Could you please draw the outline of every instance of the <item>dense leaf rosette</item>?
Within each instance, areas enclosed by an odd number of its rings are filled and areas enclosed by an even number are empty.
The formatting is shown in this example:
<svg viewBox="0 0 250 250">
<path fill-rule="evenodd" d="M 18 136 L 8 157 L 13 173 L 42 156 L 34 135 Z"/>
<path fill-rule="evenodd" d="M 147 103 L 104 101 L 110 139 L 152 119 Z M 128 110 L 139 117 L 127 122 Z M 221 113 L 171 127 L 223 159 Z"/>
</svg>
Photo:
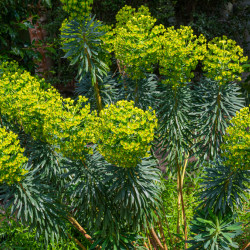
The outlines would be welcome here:
<svg viewBox="0 0 250 250">
<path fill-rule="evenodd" d="M 231 249 L 229 246 L 236 248 L 238 248 L 238 244 L 232 240 L 237 236 L 242 233 L 241 228 L 241 223 L 234 223 L 235 217 L 230 213 L 224 216 L 220 214 L 218 215 L 214 214 L 210 209 L 208 216 L 202 211 L 198 211 L 194 219 L 191 223 L 191 230 L 193 234 L 193 240 L 189 242 L 194 244 L 190 249 L 212 249 L 210 250 L 221 249 L 227 250 Z"/>
</svg>

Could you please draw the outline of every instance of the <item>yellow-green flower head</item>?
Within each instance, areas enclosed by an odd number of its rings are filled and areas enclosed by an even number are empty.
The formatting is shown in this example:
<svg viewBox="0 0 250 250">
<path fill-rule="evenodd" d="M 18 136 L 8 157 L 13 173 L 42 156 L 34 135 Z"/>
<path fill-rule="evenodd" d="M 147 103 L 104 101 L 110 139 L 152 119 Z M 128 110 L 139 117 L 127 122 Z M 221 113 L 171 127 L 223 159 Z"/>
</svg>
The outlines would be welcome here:
<svg viewBox="0 0 250 250">
<path fill-rule="evenodd" d="M 84 13 L 90 13 L 92 8 L 93 0 L 61 0 L 61 3 L 62 1 L 64 11 L 66 11 L 72 17 L 74 17 L 82 15 Z"/>
<path fill-rule="evenodd" d="M 107 45 L 107 49 L 111 52 L 114 52 L 119 64 L 126 73 L 128 75 L 134 79 L 144 78 L 144 72 L 153 72 L 153 65 L 157 63 L 157 49 L 155 46 L 155 40 L 157 40 L 157 35 L 165 30 L 163 26 L 155 26 L 156 19 L 152 17 L 147 7 L 141 6 L 137 11 L 133 8 L 129 6 L 124 6 L 118 13 L 116 17 L 117 21 L 116 27 L 106 35 L 103 42 Z"/>
<path fill-rule="evenodd" d="M 134 102 L 130 100 L 130 102 L 123 100 L 105 107 L 100 113 L 99 123 L 96 127 L 96 132 L 98 135 L 98 139 L 97 143 L 99 152 L 103 155 L 106 160 L 111 163 L 124 168 L 134 167 L 139 163 L 143 157 L 147 157 L 151 147 L 150 143 L 154 140 L 154 131 L 157 126 L 157 119 L 154 111 L 150 107 L 146 112 L 134 106 Z"/>
<path fill-rule="evenodd" d="M 22 73 L 4 74 L 0 82 L 0 107 L 1 113 L 7 116 L 10 121 L 19 125 L 26 133 L 31 135 L 36 140 L 38 139 L 49 143 L 56 146 L 58 151 L 71 158 L 81 158 L 84 151 L 88 153 L 92 153 L 92 149 L 87 147 L 87 144 L 94 141 L 94 133 L 91 128 L 96 118 L 96 112 L 90 112 L 90 105 L 85 105 L 83 108 L 82 104 L 88 100 L 84 97 L 79 97 L 77 103 L 70 99 L 63 99 L 58 92 L 58 91 L 46 84 L 44 80 L 36 78 L 30 75 L 30 73 L 23 71 Z"/>
<path fill-rule="evenodd" d="M 12 132 L 7 132 L 4 128 L 0 128 L 0 184 L 5 183 L 9 185 L 13 184 L 13 183 L 21 181 L 23 177 L 28 171 L 23 168 L 23 166 L 27 161 L 28 160 L 23 154 L 24 149 L 21 148 L 19 144 L 19 140 L 17 139 L 17 135 Z"/>
<path fill-rule="evenodd" d="M 217 37 L 208 43 L 208 51 L 204 59 L 203 64 L 203 69 L 206 76 L 212 79 L 217 81 L 221 84 L 225 84 L 236 80 L 240 81 L 241 79 L 240 75 L 243 71 L 242 63 L 247 61 L 247 57 L 243 57 L 243 49 L 239 46 L 233 40 L 229 39 L 225 36 L 221 38 Z"/>
<path fill-rule="evenodd" d="M 223 151 L 223 155 L 227 158 L 226 164 L 230 165 L 235 169 L 250 170 L 250 114 L 249 107 L 244 108 L 237 112 L 235 117 L 233 117 L 231 121 L 231 125 L 227 129 L 227 133 L 224 137 L 225 143 L 221 147 Z"/>
<path fill-rule="evenodd" d="M 168 83 L 175 87 L 181 86 L 184 82 L 190 82 L 194 75 L 192 71 L 195 69 L 199 61 L 203 60 L 204 56 L 206 53 L 206 38 L 202 35 L 198 36 L 200 37 L 195 36 L 191 27 L 185 26 L 181 26 L 180 29 L 175 30 L 174 27 L 169 27 L 164 34 L 159 37 L 155 43 L 158 44 L 158 57 L 160 68 L 160 73 L 168 78 L 164 83 Z"/>
</svg>

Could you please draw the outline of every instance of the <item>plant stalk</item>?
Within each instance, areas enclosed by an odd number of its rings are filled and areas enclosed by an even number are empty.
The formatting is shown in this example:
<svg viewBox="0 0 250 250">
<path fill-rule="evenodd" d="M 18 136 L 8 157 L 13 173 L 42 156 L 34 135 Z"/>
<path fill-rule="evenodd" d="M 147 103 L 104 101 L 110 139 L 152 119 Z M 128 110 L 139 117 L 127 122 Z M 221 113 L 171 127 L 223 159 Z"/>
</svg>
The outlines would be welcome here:
<svg viewBox="0 0 250 250">
<path fill-rule="evenodd" d="M 75 228 L 86 238 L 89 242 L 93 244 L 93 241 L 90 235 L 87 234 L 87 233 L 76 220 L 76 219 L 71 216 L 69 216 L 68 219 Z"/>
<path fill-rule="evenodd" d="M 177 204 L 177 234 L 180 234 L 180 208 L 181 204 L 179 203 L 181 203 L 180 190 L 180 181 L 181 181 L 177 175 L 177 191 L 178 195 Z"/>
<path fill-rule="evenodd" d="M 150 249 L 149 248 L 146 242 L 144 242 L 144 247 L 145 245 L 146 249 Z"/>
<path fill-rule="evenodd" d="M 171 235 L 170 230 L 167 217 L 166 216 L 165 209 L 163 205 L 163 210 L 164 216 L 166 223 L 168 231 L 169 239 L 170 237 L 170 242 L 173 247 L 174 243 L 173 245 L 172 233 Z"/>
<path fill-rule="evenodd" d="M 183 186 L 185 174 L 186 169 L 188 161 L 189 155 L 188 153 L 186 159 L 185 157 L 184 165 L 181 176 L 181 188 L 183 191 Z M 178 201 L 180 205 L 181 200 L 181 196 L 179 191 L 178 197 Z M 184 216 L 182 212 L 182 223 L 184 220 Z"/>
<path fill-rule="evenodd" d="M 184 228 L 185 244 L 185 248 L 186 250 L 188 246 L 187 245 L 187 229 L 186 216 L 184 203 L 182 190 L 181 181 L 180 167 L 177 161 L 177 167 L 179 183 L 179 190 L 181 199 L 182 211 L 184 219 Z"/>
<path fill-rule="evenodd" d="M 99 86 L 97 80 L 94 84 L 94 87 L 96 100 L 98 112 L 99 114 L 103 108 L 102 106 L 102 102 L 100 92 Z"/>
<path fill-rule="evenodd" d="M 161 236 L 163 243 L 164 248 L 162 249 L 167 250 L 168 250 L 167 243 L 166 245 L 166 240 L 163 229 L 162 225 L 161 220 L 158 214 L 157 213 L 158 220 L 159 218 L 158 224 Z"/>
<path fill-rule="evenodd" d="M 79 240 L 73 237 L 68 234 L 68 236 L 70 239 L 75 241 L 75 242 L 81 249 L 86 250 L 87 250 L 81 243 Z"/>
<path fill-rule="evenodd" d="M 241 249 L 242 250 L 246 250 L 249 246 L 250 248 L 250 242 L 246 243 Z"/>
<path fill-rule="evenodd" d="M 184 165 L 181 178 L 181 185 L 183 189 L 183 186 L 185 174 L 186 169 L 188 161 L 189 155 L 189 153 L 188 153 L 184 163 Z"/>
<path fill-rule="evenodd" d="M 164 249 L 163 245 L 162 245 L 160 240 L 157 235 L 153 227 L 151 226 L 149 229 L 151 235 L 153 239 L 160 248 L 160 249 L 164 250 Z"/>
<path fill-rule="evenodd" d="M 3 124 L 2 119 L 0 114 L 0 120 L 2 127 L 4 127 Z"/>
<path fill-rule="evenodd" d="M 102 103 L 101 99 L 100 90 L 97 80 L 93 83 L 92 81 L 92 83 L 94 86 L 95 97 L 98 111 L 99 114 L 102 109 Z M 89 68 L 89 72 L 92 72 L 92 68 L 90 58 L 90 56 L 86 48 L 85 49 L 85 54 L 86 52 Z M 83 39 L 85 39 L 84 37 Z M 95 72 L 94 73 L 95 75 Z"/>
</svg>

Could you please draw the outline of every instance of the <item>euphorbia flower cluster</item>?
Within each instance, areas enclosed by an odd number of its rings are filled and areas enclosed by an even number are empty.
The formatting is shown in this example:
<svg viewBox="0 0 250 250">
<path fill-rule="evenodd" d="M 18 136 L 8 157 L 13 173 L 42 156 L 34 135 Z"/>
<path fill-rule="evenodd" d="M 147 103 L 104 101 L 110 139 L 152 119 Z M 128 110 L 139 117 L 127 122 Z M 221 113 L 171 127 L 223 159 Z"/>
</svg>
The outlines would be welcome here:
<svg viewBox="0 0 250 250">
<path fill-rule="evenodd" d="M 223 155 L 227 159 L 226 163 L 235 169 L 241 169 L 250 170 L 250 112 L 249 107 L 242 108 L 239 112 L 237 112 L 235 117 L 233 117 L 231 121 L 231 125 L 227 129 L 227 133 L 224 137 L 225 143 L 221 147 L 224 152 Z"/>
<path fill-rule="evenodd" d="M 119 101 L 116 103 L 106 107 L 101 111 L 98 126 L 98 150 L 105 158 L 109 162 L 118 166 L 127 168 L 136 166 L 141 160 L 141 158 L 148 156 L 151 147 L 150 143 L 154 137 L 154 131 L 157 126 L 157 119 L 154 111 L 150 107 L 146 112 L 134 106 L 134 101 Z"/>
<path fill-rule="evenodd" d="M 69 98 L 63 99 L 58 92 L 44 81 L 32 76 L 27 71 L 13 72 L 5 72 L 0 80 L 0 93 L 2 97 L 0 101 L 0 107 L 1 113 L 7 117 L 10 121 L 19 125 L 26 133 L 31 135 L 36 140 L 42 140 L 54 146 L 58 152 L 72 159 L 84 159 L 85 153 L 92 153 L 93 149 L 89 145 L 97 142 L 99 152 L 111 163 L 124 167 L 134 167 L 143 157 L 147 156 L 150 149 L 150 143 L 154 137 L 154 130 L 157 125 L 157 119 L 154 112 L 150 107 L 146 112 L 134 106 L 134 102 L 121 101 L 106 107 L 101 112 L 98 118 L 96 111 L 90 112 L 90 104 L 82 105 L 87 102 L 87 98 L 80 96 L 76 102 Z"/>
<path fill-rule="evenodd" d="M 25 163 L 26 163 L 28 159 L 23 155 L 24 149 L 20 147 L 19 141 L 16 134 L 10 131 L 9 132 L 4 128 L 0 128 L 0 184 L 5 183 L 9 185 L 13 184 L 15 182 L 19 182 L 28 171 L 23 167 Z"/>
</svg>

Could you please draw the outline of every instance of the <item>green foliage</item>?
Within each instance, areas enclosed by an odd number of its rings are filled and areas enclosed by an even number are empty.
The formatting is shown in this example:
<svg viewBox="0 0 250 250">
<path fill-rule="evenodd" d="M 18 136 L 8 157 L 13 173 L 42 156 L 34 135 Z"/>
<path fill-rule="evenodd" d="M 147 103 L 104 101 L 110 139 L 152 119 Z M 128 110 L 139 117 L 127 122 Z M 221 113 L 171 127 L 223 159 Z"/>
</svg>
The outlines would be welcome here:
<svg viewBox="0 0 250 250">
<path fill-rule="evenodd" d="M 65 222 L 66 221 L 62 220 L 63 211 L 59 204 L 55 204 L 55 198 L 53 194 L 54 192 L 52 188 L 48 185 L 42 184 L 39 179 L 34 177 L 34 174 L 30 174 L 20 184 L 15 184 L 9 188 L 5 186 L 1 186 L 0 193 L 1 191 L 1 197 L 4 201 L 6 206 L 7 207 L 11 205 L 11 209 L 12 215 L 15 211 L 17 214 L 17 219 L 21 221 L 23 225 L 27 226 L 31 229 L 36 229 L 36 237 L 38 237 L 43 233 L 47 244 L 51 239 L 58 241 L 59 237 L 65 236 Z"/>
<path fill-rule="evenodd" d="M 246 63 L 242 65 L 242 66 L 244 70 L 247 74 L 247 76 L 241 83 L 243 95 L 245 98 L 246 106 L 249 106 L 250 104 L 250 74 L 249 76 L 250 70 L 250 61 L 247 61 Z"/>
<path fill-rule="evenodd" d="M 157 110 L 157 106 L 155 102 L 155 98 L 159 95 L 158 83 L 158 79 L 156 75 L 152 74 L 146 75 L 143 79 L 139 79 L 136 81 L 126 76 L 122 77 L 118 74 L 112 75 L 110 71 L 107 76 L 103 78 L 103 82 L 99 82 L 100 94 L 102 102 L 104 106 L 108 104 L 116 103 L 117 101 L 122 100 L 134 101 L 136 107 L 145 110 L 149 106 L 156 110 Z M 76 83 L 76 90 L 75 92 L 77 96 L 82 95 L 87 97 L 90 104 L 93 109 L 97 109 L 95 97 L 95 93 L 91 83 L 90 75 L 86 73 L 86 75 L 80 82 Z"/>
<path fill-rule="evenodd" d="M 229 124 L 231 117 L 235 115 L 238 110 L 243 107 L 244 100 L 241 96 L 240 89 L 238 85 L 234 83 L 230 83 L 225 85 L 221 85 L 217 82 L 206 78 L 201 80 L 195 87 L 195 91 L 193 92 L 194 104 L 193 114 L 195 118 L 196 135 L 195 137 L 198 138 L 196 144 L 197 150 L 196 154 L 197 154 L 201 160 L 202 158 L 212 160 L 219 156 L 220 152 L 220 147 L 223 141 L 223 137 L 226 133 L 226 130 Z"/>
<path fill-rule="evenodd" d="M 125 241 L 127 246 L 131 246 L 131 242 L 123 238 L 129 236 L 128 232 L 135 233 L 142 229 L 142 225 L 147 226 L 146 219 L 150 222 L 152 221 L 152 212 L 158 204 L 160 189 L 160 177 L 159 172 L 155 170 L 156 163 L 154 159 L 146 158 L 134 168 L 122 168 L 108 164 L 98 152 L 94 151 L 93 155 L 86 156 L 86 161 L 83 163 L 79 161 L 70 162 L 65 166 L 69 170 L 65 177 L 74 176 L 69 184 L 72 188 L 70 190 L 70 200 L 72 204 L 73 213 L 82 225 L 86 225 L 93 233 L 98 232 L 95 236 L 96 240 L 96 244 L 103 244 L 110 247 L 114 245 L 122 247 Z"/>
<path fill-rule="evenodd" d="M 173 20 L 169 19 L 173 19 L 175 12 L 174 8 L 176 1 L 174 0 L 166 0 L 168 1 L 160 0 L 153 0 L 149 1 L 145 0 L 117 0 L 107 1 L 95 0 L 93 3 L 93 13 L 96 13 L 98 19 L 103 21 L 106 23 L 110 24 L 114 24 L 115 22 L 114 17 L 120 9 L 121 10 L 125 5 L 129 5 L 135 8 L 136 8 L 141 5 L 147 6 L 152 14 L 154 18 L 157 18 L 158 22 L 165 25 L 165 26 L 169 26 L 170 22 L 173 26 Z"/>
<path fill-rule="evenodd" d="M 122 87 L 120 82 L 118 81 L 117 77 L 113 77 L 110 72 L 103 79 L 103 81 L 98 83 L 100 91 L 101 100 L 103 105 L 111 104 L 112 103 L 125 98 L 121 96 L 120 89 Z M 88 72 L 82 79 L 82 80 L 76 83 L 75 95 L 78 96 L 85 96 L 90 104 L 92 109 L 97 110 L 97 106 L 95 96 L 95 91 L 92 85 L 91 78 L 90 74 Z"/>
<path fill-rule="evenodd" d="M 3 75 L 3 79 L 0 80 L 1 94 L 5 97 L 1 99 L 0 104 L 1 113 L 7 116 L 10 121 L 17 123 L 26 133 L 31 135 L 35 140 L 39 139 L 56 146 L 58 152 L 62 152 L 69 157 L 73 158 L 82 156 L 82 151 L 90 152 L 91 150 L 86 147 L 86 143 L 94 142 L 94 135 L 91 123 L 94 122 L 96 116 L 95 112 L 90 113 L 90 106 L 88 105 L 82 109 L 82 105 L 87 99 L 81 96 L 76 103 L 70 99 L 63 99 L 57 91 L 52 88 L 48 88 L 49 85 L 44 81 L 31 76 L 27 71 L 19 73 Z"/>
<path fill-rule="evenodd" d="M 239 44 L 244 48 L 245 53 L 249 55 L 248 43 L 244 32 L 249 32 L 249 27 L 248 23 L 249 15 L 249 6 L 244 1 L 240 0 L 233 2 L 228 0 L 222 1 L 217 1 L 211 0 L 209 1 L 206 0 L 197 2 L 189 1 L 185 1 L 186 4 L 195 8 L 189 8 L 188 14 L 185 7 L 180 5 L 182 1 L 178 1 L 176 12 L 176 17 L 177 15 L 181 18 L 188 15 L 189 19 L 184 21 L 186 25 L 190 25 L 194 29 L 197 34 L 203 34 L 209 41 L 216 37 L 221 37 L 225 35 L 231 39 L 235 40 Z M 180 12 L 180 7 L 182 7 Z"/>
<path fill-rule="evenodd" d="M 45 247 L 43 243 L 44 235 L 42 235 L 38 241 L 34 240 L 35 234 L 32 230 L 31 233 L 27 228 L 15 220 L 15 218 L 11 217 L 8 210 L 7 210 L 5 214 L 0 214 L 0 221 L 1 219 L 0 226 L 1 224 L 0 231 L 0 247 L 3 249 L 34 249 L 38 250 Z M 47 248 L 49 250 L 60 250 L 58 249 L 76 250 L 78 249 L 77 244 L 70 240 L 64 240 L 60 239 L 58 243 L 54 242 L 50 242 Z"/>
<path fill-rule="evenodd" d="M 34 51 L 34 45 L 30 42 L 28 29 L 33 27 L 32 23 L 28 19 L 30 16 L 35 14 L 35 7 L 39 0 L 26 1 L 18 0 L 4 0 L 0 2 L 0 22 L 1 26 L 0 37 L 0 46 L 1 56 L 4 56 L 5 58 L 18 60 L 24 67 L 33 72 L 35 65 L 33 59 L 38 60 L 41 58 L 40 53 Z"/>
<path fill-rule="evenodd" d="M 23 69 L 20 67 L 19 66 L 17 62 L 15 61 L 10 61 L 4 60 L 2 61 L 1 59 L 0 64 L 0 77 L 2 78 L 5 73 L 5 75 L 9 74 L 13 74 L 17 72 L 19 73 L 23 72 Z"/>
<path fill-rule="evenodd" d="M 122 100 L 123 99 L 131 100 L 134 101 L 136 106 L 140 108 L 145 110 L 145 109 L 150 106 L 155 110 L 159 109 L 155 101 L 157 97 L 158 99 L 159 97 L 160 92 L 159 85 L 159 78 L 154 74 L 145 74 L 143 78 L 139 79 L 136 80 L 136 81 L 126 76 L 125 76 L 120 79 L 118 79 L 118 84 L 119 82 L 122 86 L 121 87 L 118 85 L 120 91 L 119 92 L 118 98 Z"/>
<path fill-rule="evenodd" d="M 243 204 L 243 209 L 236 212 L 238 216 L 237 221 L 243 222 L 242 227 L 243 234 L 239 235 L 236 239 L 236 240 L 239 244 L 240 245 L 247 244 L 250 237 L 250 227 L 249 220 L 250 222 L 249 204 L 250 198 L 250 194 L 249 191 L 246 195 L 248 199 L 248 201 L 245 201 Z"/>
<path fill-rule="evenodd" d="M 87 122 L 87 117 L 97 119 L 95 111 L 90 115 L 90 105 L 83 107 L 82 103 L 87 100 L 80 96 L 77 102 L 69 99 L 64 99 L 53 89 L 48 89 L 48 85 L 43 81 L 31 76 L 28 72 L 22 71 L 12 74 L 10 69 L 5 71 L 0 81 L 1 90 L 5 97 L 0 104 L 1 112 L 7 120 L 16 124 L 16 129 L 20 132 L 21 143 L 26 149 L 25 154 L 29 160 L 29 172 L 23 180 L 10 186 L 0 185 L 0 199 L 3 199 L 5 207 L 11 207 L 12 214 L 16 213 L 18 220 L 31 229 L 36 229 L 36 237 L 44 235 L 45 244 L 49 243 L 51 238 L 57 241 L 62 237 L 67 236 L 66 226 L 69 214 L 73 213 L 82 225 L 86 226 L 93 236 L 95 243 L 105 246 L 119 246 L 123 244 L 131 247 L 131 240 L 141 229 L 142 225 L 147 226 L 146 219 L 150 222 L 152 221 L 152 213 L 160 200 L 159 196 L 160 190 L 159 182 L 161 176 L 156 168 L 157 162 L 151 158 L 142 159 L 140 164 L 134 165 L 133 168 L 125 169 L 107 163 L 99 153 L 94 150 L 95 146 L 91 146 L 93 142 L 97 142 L 97 148 L 101 135 L 96 125 Z M 131 125 L 136 126 L 142 126 L 138 133 L 150 133 L 150 138 L 142 137 L 145 148 L 153 138 L 153 131 L 156 121 L 155 115 L 150 111 L 145 111 L 130 107 L 134 114 Z M 106 122 L 111 117 L 100 116 L 100 121 Z M 141 119 L 144 113 L 148 120 Z M 10 89 L 14 90 L 10 95 Z M 86 135 L 90 140 L 86 141 Z M 52 192 L 56 190 L 61 192 Z"/>
<path fill-rule="evenodd" d="M 86 72 L 88 72 L 91 74 L 91 78 L 93 85 L 97 80 L 101 82 L 103 77 L 107 74 L 108 67 L 100 58 L 99 53 L 102 53 L 103 48 L 102 47 L 103 42 L 100 38 L 104 35 L 104 32 L 100 31 L 101 23 L 96 21 L 95 22 L 94 17 L 92 19 L 88 18 L 81 20 L 72 20 L 66 27 L 63 31 L 65 33 L 61 37 L 69 40 L 64 43 L 63 49 L 68 51 L 65 55 L 65 58 L 72 57 L 71 61 L 71 65 L 78 63 L 78 74 L 80 82 Z"/>
<path fill-rule="evenodd" d="M 170 249 L 176 248 L 179 249 L 184 249 L 184 241 L 178 242 L 178 239 L 182 238 L 184 234 L 183 227 L 178 235 L 176 231 L 177 226 L 176 223 L 178 216 L 178 194 L 176 188 L 176 181 L 173 177 L 169 178 L 171 176 L 170 173 L 166 179 L 168 180 L 162 180 L 163 186 L 164 184 L 162 195 L 164 211 L 163 213 L 163 208 L 157 211 L 160 216 L 161 222 L 163 226 L 164 233 L 168 243 L 167 245 L 170 246 Z M 183 191 L 186 209 L 187 222 L 190 223 L 194 215 L 197 202 L 198 185 L 199 184 L 195 182 L 199 179 L 197 175 L 196 177 L 186 178 L 186 181 L 184 185 Z"/>
<path fill-rule="evenodd" d="M 191 113 L 192 108 L 191 91 L 189 85 L 187 84 L 177 88 L 172 88 L 172 86 L 168 84 L 169 85 L 163 85 L 159 100 L 162 100 L 158 113 L 160 117 L 159 120 L 159 138 L 157 138 L 157 146 L 162 149 L 162 153 L 166 154 L 165 161 L 167 161 L 169 167 L 171 167 L 176 170 L 177 164 L 181 163 L 190 150 L 192 134 L 191 133 L 193 125 L 191 123 L 192 118 Z"/>
<path fill-rule="evenodd" d="M 235 238 L 235 237 L 242 233 L 241 228 L 241 223 L 234 223 L 235 217 L 230 213 L 224 216 L 220 214 L 218 215 L 214 214 L 210 209 L 207 217 L 203 211 L 197 211 L 193 221 L 191 223 L 191 230 L 193 234 L 193 241 L 189 241 L 194 244 L 190 249 L 209 249 L 213 250 L 218 249 L 230 250 L 230 247 L 238 248 L 238 244 L 231 239 Z"/>
<path fill-rule="evenodd" d="M 193 247 L 208 248 L 212 245 L 226 249 L 234 244 L 231 239 L 238 235 L 238 227 L 233 228 L 234 218 L 229 214 L 244 206 L 249 173 L 242 162 L 240 169 L 230 156 L 220 161 L 221 153 L 230 152 L 237 158 L 238 147 L 244 147 L 247 160 L 248 146 L 248 123 L 238 116 L 249 113 L 247 108 L 233 118 L 230 127 L 230 120 L 242 106 L 243 101 L 239 87 L 233 81 L 239 80 L 243 69 L 240 64 L 246 60 L 241 49 L 233 41 L 216 39 L 207 44 L 203 35 L 197 37 L 191 28 L 182 26 L 176 30 L 172 27 L 166 30 L 162 25 L 156 26 L 156 19 L 152 17 L 147 7 L 142 6 L 137 10 L 126 5 L 117 15 L 117 24 L 113 30 L 90 17 L 73 12 L 62 32 L 65 55 L 78 69 L 77 93 L 87 95 L 89 99 L 79 95 L 76 100 L 61 97 L 59 93 L 43 80 L 33 76 L 13 63 L 0 63 L 0 101 L 1 127 L 16 134 L 14 145 L 18 142 L 25 151 L 19 153 L 28 161 L 24 178 L 15 180 L 8 185 L 0 184 L 0 196 L 5 210 L 10 208 L 12 215 L 46 244 L 70 237 L 71 226 L 78 230 L 77 238 L 82 242 L 82 235 L 90 240 L 84 246 L 94 248 L 99 246 L 105 249 L 132 249 L 136 247 L 134 241 L 141 242 L 140 235 L 148 234 L 160 246 L 158 233 L 153 233 L 152 225 L 160 231 L 162 241 L 168 232 L 167 243 L 181 249 L 186 248 L 188 236 L 187 224 L 193 215 L 198 202 L 203 211 L 195 216 L 192 229 L 195 236 L 192 242 Z M 206 168 L 198 199 L 192 188 L 197 186 L 199 179 L 193 179 L 206 164 L 208 160 L 213 161 L 215 166 Z M 115 57 L 120 75 L 107 73 L 111 51 Z M 161 181 L 158 161 L 153 157 L 157 156 L 169 175 L 164 190 Z M 159 223 L 164 216 L 163 205 L 171 225 L 163 226 Z M 64 0 L 66 10 L 75 9 L 77 2 Z M 159 127 L 153 150 L 151 145 L 158 121 Z M 191 83 L 197 69 L 203 64 L 203 71 Z M 5 141 L 5 130 L 0 129 Z M 177 179 L 177 190 L 173 187 Z"/>
<path fill-rule="evenodd" d="M 234 170 L 227 166 L 224 166 L 223 162 L 219 161 L 212 164 L 215 166 L 209 168 L 205 168 L 205 175 L 203 178 L 203 183 L 201 183 L 202 189 L 199 196 L 200 205 L 204 210 L 208 211 L 210 209 L 217 213 L 219 212 L 223 214 L 226 214 L 228 210 L 234 210 L 238 208 L 242 208 L 242 202 L 247 199 L 244 193 L 248 190 L 246 184 L 249 183 L 248 175 L 248 171 L 239 170 Z"/>
</svg>

